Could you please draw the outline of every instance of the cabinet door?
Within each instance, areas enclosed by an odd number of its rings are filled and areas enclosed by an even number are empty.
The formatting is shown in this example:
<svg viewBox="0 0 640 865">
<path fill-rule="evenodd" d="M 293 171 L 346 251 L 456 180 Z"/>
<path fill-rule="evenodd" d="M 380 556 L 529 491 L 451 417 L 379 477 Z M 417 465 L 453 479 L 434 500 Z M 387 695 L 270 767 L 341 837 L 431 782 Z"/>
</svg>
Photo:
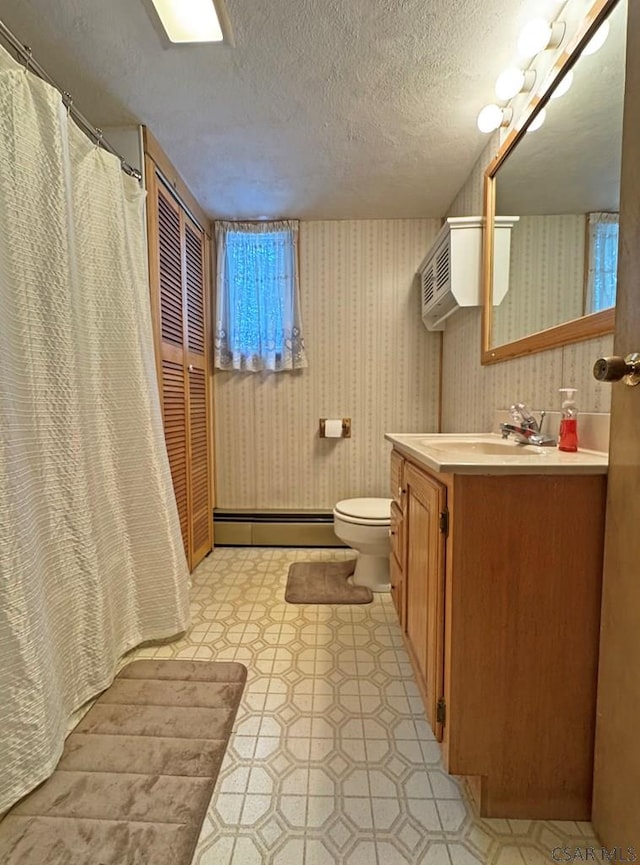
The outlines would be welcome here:
<svg viewBox="0 0 640 865">
<path fill-rule="evenodd" d="M 442 740 L 442 725 L 437 718 L 437 703 L 443 695 L 444 677 L 444 567 L 445 537 L 441 529 L 441 516 L 446 506 L 446 488 L 427 474 L 407 464 L 404 475 L 406 494 L 405 527 L 406 558 L 404 580 L 405 604 L 405 631 L 418 673 L 425 700 L 426 714 L 436 738 Z"/>
<path fill-rule="evenodd" d="M 403 588 L 404 554 L 404 520 L 402 512 L 396 503 L 392 501 L 390 515 L 390 534 L 391 544 L 390 567 L 390 578 L 391 594 L 401 625 L 404 624 Z"/>
<path fill-rule="evenodd" d="M 404 626 L 404 611 L 403 607 L 404 599 L 404 578 L 396 557 L 392 554 L 390 557 L 390 588 L 392 600 L 394 604 L 401 626 Z"/>
</svg>

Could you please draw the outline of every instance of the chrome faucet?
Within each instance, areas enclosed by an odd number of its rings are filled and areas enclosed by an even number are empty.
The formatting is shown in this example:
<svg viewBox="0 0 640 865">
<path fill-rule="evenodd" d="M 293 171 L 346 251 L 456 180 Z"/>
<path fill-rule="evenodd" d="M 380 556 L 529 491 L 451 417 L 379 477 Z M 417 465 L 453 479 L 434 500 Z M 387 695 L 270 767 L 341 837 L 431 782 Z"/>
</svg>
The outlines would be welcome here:
<svg viewBox="0 0 640 865">
<path fill-rule="evenodd" d="M 538 422 L 524 403 L 516 403 L 510 407 L 510 412 L 513 423 L 500 423 L 501 435 L 505 440 L 511 434 L 518 443 L 542 446 L 556 446 L 556 440 L 552 437 L 544 435 L 542 431 L 546 412 L 542 411 Z"/>
</svg>

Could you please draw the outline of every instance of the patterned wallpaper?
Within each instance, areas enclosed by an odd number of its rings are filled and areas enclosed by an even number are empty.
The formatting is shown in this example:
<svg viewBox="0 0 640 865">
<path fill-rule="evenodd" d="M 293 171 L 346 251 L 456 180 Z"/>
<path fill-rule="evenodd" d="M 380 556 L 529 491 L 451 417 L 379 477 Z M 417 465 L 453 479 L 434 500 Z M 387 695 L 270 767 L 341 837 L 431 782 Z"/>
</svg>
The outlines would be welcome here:
<svg viewBox="0 0 640 865">
<path fill-rule="evenodd" d="M 610 412 L 610 385 L 599 384 L 591 375 L 592 363 L 600 354 L 613 354 L 613 335 L 604 337 L 488 366 L 482 366 L 480 361 L 481 341 L 481 309 L 458 310 L 448 321 L 443 335 L 442 432 L 487 431 L 491 429 L 494 409 L 505 409 L 516 400 L 526 401 L 533 409 L 559 409 L 558 388 L 571 385 L 579 388 L 578 405 L 583 411 Z M 447 216 L 479 215 L 483 208 L 483 173 L 499 146 L 498 134 L 494 133 L 471 173 L 453 202 Z"/>
<path fill-rule="evenodd" d="M 294 373 L 242 374 L 216 371 L 214 378 L 215 420 L 216 505 L 221 508 L 290 509 L 326 509 L 345 496 L 388 496 L 389 446 L 384 440 L 384 432 L 438 431 L 440 335 L 427 332 L 420 319 L 419 296 L 413 280 L 415 271 L 439 230 L 440 219 L 408 220 L 313 221 L 300 223 L 300 280 L 302 313 L 309 367 Z M 352 418 L 351 439 L 319 439 L 318 418 L 343 416 Z"/>
<path fill-rule="evenodd" d="M 440 228 L 440 220 L 303 221 L 300 226 L 301 303 L 310 368 L 293 373 L 243 374 L 216 372 L 214 377 L 216 506 L 223 508 L 270 509 L 327 509 L 344 497 L 388 495 L 388 446 L 383 437 L 385 432 L 438 431 L 440 334 L 427 332 L 420 321 L 419 296 L 413 281 L 414 273 Z M 517 399 L 528 402 L 534 409 L 558 409 L 558 387 L 572 384 L 578 388 L 579 407 L 585 411 L 610 411 L 610 385 L 599 385 L 590 374 L 595 357 L 613 352 L 613 337 L 606 337 L 488 366 L 480 364 L 481 309 L 461 309 L 447 321 L 442 344 L 442 432 L 490 430 L 495 409 L 506 408 Z M 449 216 L 482 214 L 483 171 L 497 148 L 497 135 L 493 136 L 449 210 Z M 351 439 L 319 439 L 319 417 L 352 417 L 353 430 Z"/>
<path fill-rule="evenodd" d="M 586 219 L 584 214 L 523 215 L 513 228 L 511 234 L 509 290 L 502 303 L 494 309 L 493 324 L 493 344 L 500 345 L 563 322 L 569 321 L 583 315 L 584 301 Z"/>
</svg>

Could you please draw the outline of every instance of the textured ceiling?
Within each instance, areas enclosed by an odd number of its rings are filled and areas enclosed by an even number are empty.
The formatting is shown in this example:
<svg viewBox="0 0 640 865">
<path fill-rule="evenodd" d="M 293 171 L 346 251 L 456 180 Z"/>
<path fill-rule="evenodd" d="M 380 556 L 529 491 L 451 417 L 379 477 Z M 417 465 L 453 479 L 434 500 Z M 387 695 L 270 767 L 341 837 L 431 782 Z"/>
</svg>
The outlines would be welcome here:
<svg viewBox="0 0 640 865">
<path fill-rule="evenodd" d="M 516 60 L 514 48 L 518 30 L 526 21 L 549 8 L 553 0 L 226 0 L 236 45 L 172 46 L 164 37 L 147 0 L 0 0 L 0 16 L 62 87 L 72 93 L 76 105 L 98 126 L 146 123 L 206 211 L 214 218 L 298 217 L 307 219 L 442 216 L 467 176 L 486 140 L 476 129 L 476 115 L 482 104 L 493 99 L 493 84 L 500 69 Z"/>
</svg>

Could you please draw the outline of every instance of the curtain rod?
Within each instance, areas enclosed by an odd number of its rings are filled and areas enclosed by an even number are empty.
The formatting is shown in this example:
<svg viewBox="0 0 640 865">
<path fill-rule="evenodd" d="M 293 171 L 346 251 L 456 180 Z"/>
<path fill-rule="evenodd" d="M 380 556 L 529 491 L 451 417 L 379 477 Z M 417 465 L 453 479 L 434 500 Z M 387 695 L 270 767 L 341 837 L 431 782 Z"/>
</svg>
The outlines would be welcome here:
<svg viewBox="0 0 640 865">
<path fill-rule="evenodd" d="M 57 90 L 61 95 L 63 103 L 73 118 L 86 134 L 93 139 L 95 143 L 119 159 L 124 172 L 139 181 L 143 179 L 140 171 L 129 164 L 104 136 L 103 131 L 90 123 L 87 119 L 73 104 L 73 100 L 69 92 L 62 89 L 33 57 L 31 47 L 22 44 L 7 26 L 0 19 L 0 35 L 13 49 L 24 63 L 27 70 L 32 70 L 43 80 Z"/>
</svg>

